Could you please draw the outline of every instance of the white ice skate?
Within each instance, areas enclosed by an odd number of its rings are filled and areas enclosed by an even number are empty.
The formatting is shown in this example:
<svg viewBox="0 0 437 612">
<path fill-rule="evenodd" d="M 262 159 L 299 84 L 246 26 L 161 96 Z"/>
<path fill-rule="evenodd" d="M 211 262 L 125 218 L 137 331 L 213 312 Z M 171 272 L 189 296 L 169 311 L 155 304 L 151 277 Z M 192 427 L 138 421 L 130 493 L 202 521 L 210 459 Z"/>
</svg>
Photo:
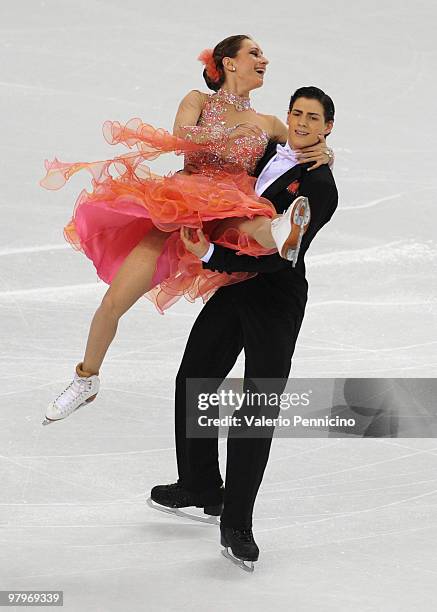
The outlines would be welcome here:
<svg viewBox="0 0 437 612">
<path fill-rule="evenodd" d="M 271 223 L 271 232 L 279 253 L 283 258 L 292 261 L 293 268 L 295 267 L 299 253 L 302 237 L 307 228 L 310 221 L 310 208 L 308 198 L 299 195 L 293 202 L 284 214 L 276 218 Z"/>
<path fill-rule="evenodd" d="M 61 394 L 48 406 L 45 419 L 41 425 L 47 425 L 56 421 L 63 419 L 67 417 L 80 407 L 94 400 L 99 390 L 100 383 L 98 375 L 92 375 L 88 377 L 81 377 L 76 372 L 73 380 Z"/>
</svg>

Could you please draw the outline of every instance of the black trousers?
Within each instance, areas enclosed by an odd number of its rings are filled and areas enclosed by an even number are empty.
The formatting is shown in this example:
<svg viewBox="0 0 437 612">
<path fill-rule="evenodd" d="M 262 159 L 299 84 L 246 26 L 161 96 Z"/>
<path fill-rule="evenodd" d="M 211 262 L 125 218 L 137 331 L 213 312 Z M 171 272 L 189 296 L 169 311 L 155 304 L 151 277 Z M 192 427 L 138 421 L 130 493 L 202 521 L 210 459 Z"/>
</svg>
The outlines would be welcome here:
<svg viewBox="0 0 437 612">
<path fill-rule="evenodd" d="M 288 378 L 292 357 L 303 317 L 306 300 L 306 291 L 296 299 L 282 288 L 274 293 L 275 287 L 271 285 L 272 275 L 263 274 L 249 280 L 219 289 L 206 304 L 197 318 L 190 333 L 176 381 L 175 400 L 175 424 L 176 446 L 179 481 L 187 489 L 198 492 L 221 486 L 223 482 L 219 469 L 217 438 L 191 438 L 186 436 L 186 378 L 214 378 L 222 381 L 233 367 L 242 349 L 245 353 L 245 378 Z M 230 427 L 227 444 L 227 456 L 224 510 L 221 519 L 223 525 L 239 528 L 251 527 L 254 502 L 267 464 L 273 432 L 266 438 L 249 438 L 233 437 Z"/>
</svg>

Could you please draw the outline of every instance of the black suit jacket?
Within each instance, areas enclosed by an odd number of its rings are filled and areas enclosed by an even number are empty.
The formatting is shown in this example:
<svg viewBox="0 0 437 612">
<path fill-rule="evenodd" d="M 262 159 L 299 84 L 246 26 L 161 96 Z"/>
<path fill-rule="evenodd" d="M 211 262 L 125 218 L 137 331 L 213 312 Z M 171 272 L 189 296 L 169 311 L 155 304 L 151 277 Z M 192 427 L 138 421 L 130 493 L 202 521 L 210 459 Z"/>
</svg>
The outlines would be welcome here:
<svg viewBox="0 0 437 612">
<path fill-rule="evenodd" d="M 317 233 L 331 218 L 338 204 L 338 194 L 335 182 L 331 171 L 327 165 L 323 165 L 313 171 L 307 172 L 311 164 L 301 164 L 294 167 L 277 178 L 264 192 L 262 196 L 269 199 L 274 205 L 278 213 L 284 212 L 298 195 L 308 196 L 311 212 L 311 217 L 309 227 L 303 236 L 298 259 L 294 269 L 291 262 L 280 257 L 278 253 L 258 257 L 246 255 L 238 255 L 234 250 L 215 244 L 213 254 L 207 263 L 203 262 L 203 268 L 224 272 L 235 272 L 242 271 L 275 274 L 275 279 L 270 277 L 269 282 L 276 280 L 279 284 L 285 281 L 291 281 L 296 285 L 306 287 L 304 256 L 311 242 Z M 262 170 L 270 159 L 275 155 L 277 142 L 270 141 L 264 155 L 258 163 L 255 170 L 254 175 L 258 177 Z M 299 189 L 294 195 L 286 188 L 295 181 L 299 181 Z"/>
</svg>

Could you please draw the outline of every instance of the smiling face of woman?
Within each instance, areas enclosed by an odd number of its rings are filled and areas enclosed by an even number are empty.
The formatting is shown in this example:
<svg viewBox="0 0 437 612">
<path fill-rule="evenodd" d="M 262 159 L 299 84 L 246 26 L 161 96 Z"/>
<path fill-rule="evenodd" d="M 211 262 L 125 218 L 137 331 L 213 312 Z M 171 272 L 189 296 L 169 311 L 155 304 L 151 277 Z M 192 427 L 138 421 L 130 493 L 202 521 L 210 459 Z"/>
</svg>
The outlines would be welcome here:
<svg viewBox="0 0 437 612">
<path fill-rule="evenodd" d="M 231 58 L 227 57 L 223 58 L 223 65 L 225 69 L 226 77 L 225 85 L 234 81 L 240 88 L 249 90 L 261 87 L 264 81 L 264 77 L 269 60 L 264 55 L 259 45 L 251 39 L 244 39 L 235 58 Z"/>
</svg>

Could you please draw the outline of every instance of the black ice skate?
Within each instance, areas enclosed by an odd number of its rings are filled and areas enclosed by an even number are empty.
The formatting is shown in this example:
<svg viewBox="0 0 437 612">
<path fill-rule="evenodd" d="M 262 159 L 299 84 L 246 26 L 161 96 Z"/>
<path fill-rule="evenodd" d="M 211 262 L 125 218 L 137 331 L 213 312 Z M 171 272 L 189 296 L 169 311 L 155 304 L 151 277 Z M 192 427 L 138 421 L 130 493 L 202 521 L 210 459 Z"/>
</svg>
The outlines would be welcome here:
<svg viewBox="0 0 437 612">
<path fill-rule="evenodd" d="M 238 529 L 221 525 L 220 527 L 221 537 L 221 544 L 226 549 L 221 551 L 223 555 L 244 570 L 250 572 L 254 572 L 254 562 L 258 560 L 259 556 L 259 549 L 254 540 L 251 528 L 243 529 Z M 232 554 L 228 551 L 230 547 Z"/>
<path fill-rule="evenodd" d="M 174 483 L 167 485 L 159 485 L 152 488 L 150 496 L 147 500 L 148 505 L 157 510 L 204 523 L 219 524 L 218 518 L 223 510 L 223 503 L 224 487 L 211 489 L 198 493 L 188 491 L 178 483 Z M 192 507 L 203 508 L 205 514 L 210 515 L 208 518 L 180 510 L 181 508 Z"/>
</svg>

